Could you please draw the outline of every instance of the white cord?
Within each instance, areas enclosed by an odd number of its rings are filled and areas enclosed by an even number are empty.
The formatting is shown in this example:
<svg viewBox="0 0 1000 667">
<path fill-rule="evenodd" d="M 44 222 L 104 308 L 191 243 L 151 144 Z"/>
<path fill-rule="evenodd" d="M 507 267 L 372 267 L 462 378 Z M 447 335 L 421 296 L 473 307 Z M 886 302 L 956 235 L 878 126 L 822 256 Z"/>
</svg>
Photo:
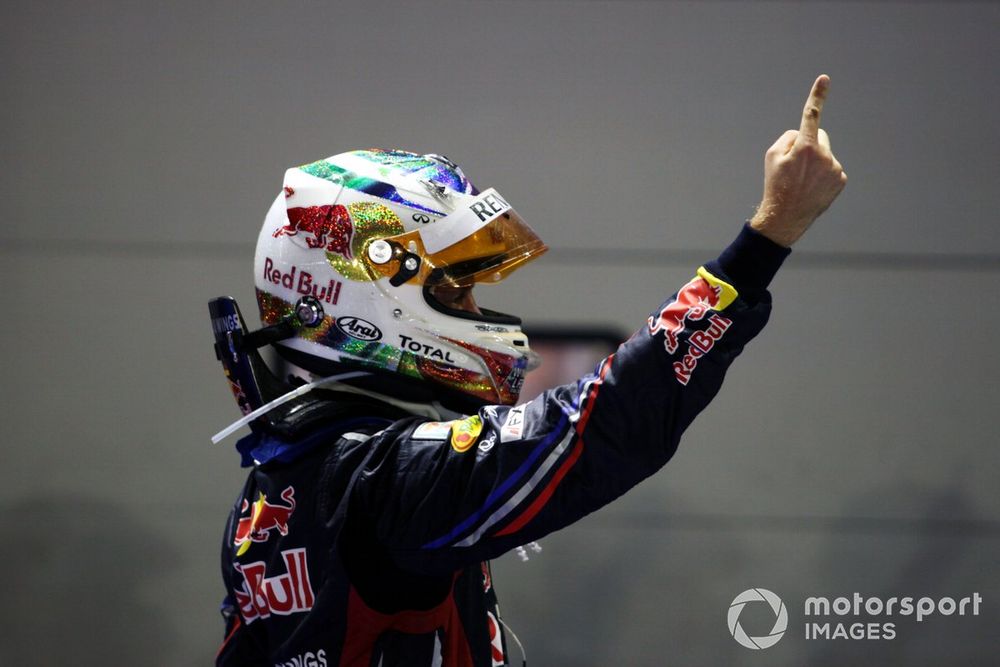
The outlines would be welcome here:
<svg viewBox="0 0 1000 667">
<path fill-rule="evenodd" d="M 213 444 L 218 443 L 246 424 L 287 402 L 305 394 L 313 389 L 340 381 L 357 377 L 371 375 L 367 372 L 357 371 L 324 378 L 302 385 L 247 414 L 243 417 L 210 438 Z"/>
<path fill-rule="evenodd" d="M 508 624 L 499 616 L 499 608 L 497 608 L 498 618 L 499 621 L 504 628 L 511 636 L 518 647 L 522 655 L 522 667 L 526 667 L 526 654 L 522 644 Z"/>
</svg>

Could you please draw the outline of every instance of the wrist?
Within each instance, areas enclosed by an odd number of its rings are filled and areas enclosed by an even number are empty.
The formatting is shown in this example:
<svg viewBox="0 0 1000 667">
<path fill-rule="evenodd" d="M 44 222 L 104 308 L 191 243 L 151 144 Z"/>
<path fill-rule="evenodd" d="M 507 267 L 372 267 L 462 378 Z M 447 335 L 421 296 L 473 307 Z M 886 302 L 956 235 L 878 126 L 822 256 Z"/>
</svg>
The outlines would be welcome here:
<svg viewBox="0 0 1000 667">
<path fill-rule="evenodd" d="M 779 214 L 771 207 L 762 203 L 755 214 L 747 223 L 751 229 L 783 248 L 790 248 L 801 235 L 801 226 L 788 221 Z"/>
<path fill-rule="evenodd" d="M 756 230 L 748 222 L 741 230 L 738 236 L 720 255 L 717 259 L 705 267 L 711 271 L 716 267 L 724 274 L 741 293 L 749 289 L 766 289 L 786 257 L 790 254 L 791 250 L 786 246 L 781 245 L 766 235 Z"/>
</svg>

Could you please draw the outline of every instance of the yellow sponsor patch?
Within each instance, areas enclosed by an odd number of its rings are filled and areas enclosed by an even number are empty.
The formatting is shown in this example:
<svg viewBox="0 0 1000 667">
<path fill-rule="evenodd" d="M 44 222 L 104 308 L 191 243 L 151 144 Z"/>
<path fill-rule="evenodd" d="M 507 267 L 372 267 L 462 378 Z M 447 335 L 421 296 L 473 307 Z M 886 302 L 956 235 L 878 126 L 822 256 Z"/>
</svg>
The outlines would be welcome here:
<svg viewBox="0 0 1000 667">
<path fill-rule="evenodd" d="M 731 285 L 715 276 L 702 266 L 697 270 L 697 275 L 709 283 L 709 285 L 717 290 L 717 302 L 711 305 L 712 309 L 718 311 L 724 311 L 738 296 L 737 290 Z"/>
<path fill-rule="evenodd" d="M 478 415 L 473 415 L 455 424 L 452 429 L 451 444 L 453 449 L 457 452 L 461 453 L 466 451 L 473 445 L 483 429 L 483 423 L 481 419 Z"/>
</svg>

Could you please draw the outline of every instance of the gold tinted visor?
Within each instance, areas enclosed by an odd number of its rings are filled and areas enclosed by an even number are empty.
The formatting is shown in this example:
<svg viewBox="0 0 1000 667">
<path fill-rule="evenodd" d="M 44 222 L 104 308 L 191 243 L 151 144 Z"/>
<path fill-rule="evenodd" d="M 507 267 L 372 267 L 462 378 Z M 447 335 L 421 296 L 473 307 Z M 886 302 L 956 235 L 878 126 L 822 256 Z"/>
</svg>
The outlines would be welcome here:
<svg viewBox="0 0 1000 667">
<path fill-rule="evenodd" d="M 478 283 L 493 283 L 501 280 L 518 267 L 544 253 L 548 248 L 514 210 L 510 209 L 467 237 L 435 253 L 425 255 L 425 261 L 430 270 L 423 283 L 430 286 L 444 285 L 469 286 Z"/>
<path fill-rule="evenodd" d="M 518 267 L 544 253 L 548 248 L 535 233 L 512 208 L 508 208 L 467 235 L 454 241 L 441 234 L 444 240 L 430 239 L 424 230 L 417 230 L 385 239 L 398 247 L 417 254 L 423 260 L 416 275 L 417 282 L 430 287 L 441 285 L 468 286 L 478 283 L 493 283 L 501 280 Z M 380 272 L 392 271 L 390 264 L 375 268 Z M 445 223 L 446 218 L 427 226 Z"/>
</svg>

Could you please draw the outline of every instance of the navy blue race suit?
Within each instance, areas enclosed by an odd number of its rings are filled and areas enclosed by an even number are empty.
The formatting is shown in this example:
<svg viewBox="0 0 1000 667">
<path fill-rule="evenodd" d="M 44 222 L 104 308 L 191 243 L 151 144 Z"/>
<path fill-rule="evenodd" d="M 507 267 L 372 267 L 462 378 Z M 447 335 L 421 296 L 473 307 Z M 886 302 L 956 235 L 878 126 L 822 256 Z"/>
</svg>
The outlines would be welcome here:
<svg viewBox="0 0 1000 667">
<path fill-rule="evenodd" d="M 771 308 L 767 286 L 788 252 L 745 226 L 736 240 L 650 316 L 646 323 L 591 375 L 550 390 L 519 406 L 486 406 L 464 419 L 434 423 L 363 395 L 316 391 L 277 429 L 248 436 L 237 445 L 252 470 L 230 516 L 223 543 L 222 567 L 227 593 L 227 631 L 217 665 L 491 666 L 508 664 L 488 560 L 570 524 L 611 501 L 662 467 L 673 456 L 682 432 L 717 393 L 730 363 L 765 325 Z"/>
</svg>

